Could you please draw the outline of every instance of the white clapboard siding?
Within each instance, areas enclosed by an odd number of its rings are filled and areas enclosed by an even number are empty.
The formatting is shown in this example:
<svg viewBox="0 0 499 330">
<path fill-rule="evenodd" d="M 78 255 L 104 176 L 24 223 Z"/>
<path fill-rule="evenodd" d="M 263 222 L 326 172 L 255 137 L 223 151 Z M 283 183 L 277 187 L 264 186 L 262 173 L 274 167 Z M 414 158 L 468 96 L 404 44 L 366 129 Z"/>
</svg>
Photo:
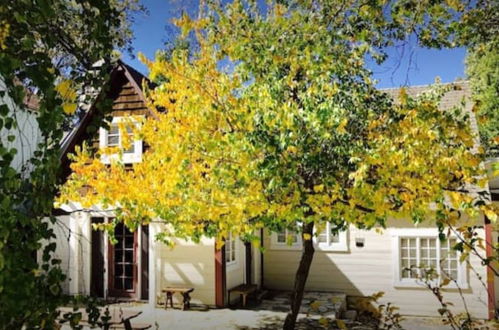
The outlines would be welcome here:
<svg viewBox="0 0 499 330">
<path fill-rule="evenodd" d="M 327 252 L 316 249 L 306 287 L 307 290 L 330 291 L 340 291 L 352 296 L 367 296 L 379 291 L 386 292 L 381 302 L 391 302 L 400 308 L 401 314 L 412 315 L 437 315 L 439 306 L 437 301 L 427 288 L 396 288 L 394 284 L 394 252 L 392 247 L 394 238 L 389 231 L 394 228 L 411 228 L 409 222 L 390 222 L 391 226 L 379 234 L 374 231 L 361 231 L 351 227 L 348 233 L 348 252 Z M 265 240 L 266 251 L 264 255 L 264 271 L 265 287 L 272 289 L 292 290 L 295 273 L 300 259 L 301 250 L 273 250 L 270 244 L 270 233 L 266 233 Z M 464 295 L 470 311 L 475 317 L 485 318 L 487 314 L 487 292 L 476 276 L 467 268 L 469 288 L 464 290 Z M 446 300 L 455 304 L 454 311 L 459 312 L 463 311 L 463 306 L 457 290 L 450 290 L 445 293 Z M 470 261 L 482 278 L 486 280 L 485 271 L 478 258 L 472 257 Z M 362 237 L 365 241 L 364 247 L 355 247 L 355 237 Z M 480 229 L 479 233 L 483 238 L 484 232 Z"/>
</svg>

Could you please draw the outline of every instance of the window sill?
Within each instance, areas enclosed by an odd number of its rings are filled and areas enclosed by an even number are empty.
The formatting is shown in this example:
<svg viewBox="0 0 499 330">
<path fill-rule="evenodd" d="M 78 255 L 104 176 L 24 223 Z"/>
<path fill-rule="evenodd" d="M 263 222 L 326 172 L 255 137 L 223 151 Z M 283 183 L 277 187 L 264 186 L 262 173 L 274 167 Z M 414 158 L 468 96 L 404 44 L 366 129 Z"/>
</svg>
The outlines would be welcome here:
<svg viewBox="0 0 499 330">
<path fill-rule="evenodd" d="M 336 243 L 338 244 L 333 244 L 329 245 L 325 244 L 316 244 L 315 247 L 318 251 L 329 252 L 348 252 L 349 250 L 348 245 L 346 244 Z"/>
<path fill-rule="evenodd" d="M 423 289 L 427 290 L 428 289 L 424 283 L 424 282 L 417 280 L 402 280 L 394 282 L 394 286 L 395 288 L 406 289 Z M 459 281 L 457 286 L 454 282 L 450 282 L 449 284 L 443 287 L 442 286 L 442 290 L 455 290 L 460 289 L 465 290 L 469 289 L 469 287 L 468 283 L 460 283 Z M 439 285 L 437 281 L 434 281 L 430 282 L 432 286 L 437 286 Z"/>
<path fill-rule="evenodd" d="M 124 164 L 127 164 L 138 163 L 142 161 L 142 155 L 140 154 L 125 154 L 121 157 L 117 154 L 113 154 L 111 155 L 102 155 L 101 158 L 101 162 L 105 164 L 109 164 L 114 161 L 120 162 Z"/>
</svg>

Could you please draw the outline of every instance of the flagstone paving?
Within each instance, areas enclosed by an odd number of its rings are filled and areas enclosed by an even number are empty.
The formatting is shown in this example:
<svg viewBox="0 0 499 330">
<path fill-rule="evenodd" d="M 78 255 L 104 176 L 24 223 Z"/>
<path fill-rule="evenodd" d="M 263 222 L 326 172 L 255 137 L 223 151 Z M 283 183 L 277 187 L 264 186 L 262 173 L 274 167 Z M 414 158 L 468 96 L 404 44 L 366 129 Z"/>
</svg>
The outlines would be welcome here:
<svg viewBox="0 0 499 330">
<path fill-rule="evenodd" d="M 238 306 L 222 309 L 212 309 L 202 306 L 195 306 L 190 310 L 184 311 L 177 309 L 152 308 L 150 305 L 137 303 L 126 303 L 110 305 L 110 312 L 117 316 L 121 313 L 128 315 L 143 312 L 138 317 L 134 318 L 132 324 L 151 324 L 151 329 L 180 330 L 203 330 L 207 329 L 222 330 L 228 329 L 241 330 L 254 330 L 259 329 L 268 330 L 281 329 L 289 307 L 290 292 L 274 291 L 267 294 L 259 304 L 252 300 L 247 309 L 242 309 Z M 345 318 L 346 302 L 346 296 L 341 293 L 307 292 L 304 297 L 297 324 L 297 330 L 322 329 L 338 329 L 335 319 Z M 441 325 L 440 319 L 407 317 L 403 322 L 404 329 L 413 330 L 423 329 L 436 330 L 449 329 Z M 362 323 L 352 320 L 343 320 L 347 328 L 353 330 L 368 330 L 375 329 L 374 325 Z M 324 327 L 324 323 L 320 325 L 320 319 L 324 317 L 328 319 L 328 326 Z M 315 308 L 310 308 L 313 303 Z M 70 327 L 63 327 L 64 330 Z"/>
</svg>

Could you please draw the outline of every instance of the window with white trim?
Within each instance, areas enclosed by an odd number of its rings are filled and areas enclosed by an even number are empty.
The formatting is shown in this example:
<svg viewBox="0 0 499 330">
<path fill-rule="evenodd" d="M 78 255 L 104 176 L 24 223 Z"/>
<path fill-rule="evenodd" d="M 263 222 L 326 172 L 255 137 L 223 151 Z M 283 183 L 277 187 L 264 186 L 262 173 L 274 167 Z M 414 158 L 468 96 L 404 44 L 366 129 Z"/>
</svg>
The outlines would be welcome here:
<svg viewBox="0 0 499 330">
<path fill-rule="evenodd" d="M 457 281 L 458 285 L 462 288 L 467 288 L 466 267 L 466 263 L 459 263 L 459 252 L 452 248 L 457 242 L 456 237 L 451 237 L 444 241 L 440 241 L 437 231 L 418 231 L 416 228 L 414 232 L 408 229 L 406 233 L 401 233 L 395 236 L 395 240 L 396 244 L 395 249 L 395 286 L 417 286 L 423 283 L 421 279 L 426 275 L 429 270 L 435 271 L 438 276 L 434 281 L 440 281 L 447 278 Z M 446 287 L 452 287 L 453 282 Z"/>
<path fill-rule="evenodd" d="M 330 223 L 326 223 L 324 230 L 317 234 L 315 238 L 315 242 L 318 249 L 322 250 L 335 251 L 347 251 L 348 249 L 347 235 L 347 231 L 337 232 L 335 226 Z"/>
<path fill-rule="evenodd" d="M 294 231 L 286 229 L 284 229 L 277 233 L 276 232 L 277 237 L 276 242 L 278 244 L 287 244 L 291 243 L 291 245 L 299 243 L 300 239 L 299 234 Z"/>
<path fill-rule="evenodd" d="M 319 234 L 313 237 L 314 244 L 318 249 L 326 251 L 348 251 L 347 231 L 343 231 L 339 233 L 333 232 L 334 227 L 328 223 L 323 231 Z M 301 234 L 289 229 L 284 229 L 278 232 L 272 233 L 271 240 L 271 249 L 287 249 L 296 250 L 301 249 L 302 243 L 302 239 Z"/>
<path fill-rule="evenodd" d="M 112 122 L 109 126 L 109 130 L 100 127 L 99 138 L 99 144 L 101 148 L 114 147 L 122 148 L 124 141 L 124 134 L 127 134 L 130 145 L 128 148 L 123 150 L 122 158 L 119 158 L 119 154 L 113 155 L 101 155 L 101 162 L 108 163 L 115 159 L 119 159 L 125 163 L 133 163 L 141 161 L 142 153 L 142 141 L 134 138 L 134 129 L 133 125 L 138 125 L 132 118 L 118 117 L 114 117 Z M 124 124 L 124 130 L 120 130 L 119 122 L 129 121 Z"/>
<path fill-rule="evenodd" d="M 225 241 L 225 258 L 226 264 L 227 266 L 235 264 L 237 262 L 236 245 L 236 240 L 230 232 L 229 234 Z"/>
</svg>

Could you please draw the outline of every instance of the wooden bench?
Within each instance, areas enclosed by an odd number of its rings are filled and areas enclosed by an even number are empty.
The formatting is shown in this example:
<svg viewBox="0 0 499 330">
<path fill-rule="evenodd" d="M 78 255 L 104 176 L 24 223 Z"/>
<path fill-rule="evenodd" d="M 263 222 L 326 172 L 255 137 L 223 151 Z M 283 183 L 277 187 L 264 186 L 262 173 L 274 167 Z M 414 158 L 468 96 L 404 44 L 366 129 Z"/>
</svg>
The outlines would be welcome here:
<svg viewBox="0 0 499 330">
<path fill-rule="evenodd" d="M 257 289 L 257 285 L 253 284 L 241 284 L 229 290 L 228 295 L 229 305 L 231 300 L 230 299 L 231 293 L 239 294 L 241 297 L 242 302 L 242 306 L 245 307 L 246 306 L 247 296 L 256 291 Z"/>
<path fill-rule="evenodd" d="M 167 287 L 162 290 L 166 295 L 165 305 L 165 309 L 167 309 L 168 303 L 169 301 L 170 303 L 171 308 L 173 308 L 173 295 L 176 293 L 180 293 L 183 297 L 183 301 L 182 310 L 186 310 L 190 308 L 190 299 L 191 301 L 190 293 L 194 291 L 194 288 L 180 287 Z"/>
</svg>

